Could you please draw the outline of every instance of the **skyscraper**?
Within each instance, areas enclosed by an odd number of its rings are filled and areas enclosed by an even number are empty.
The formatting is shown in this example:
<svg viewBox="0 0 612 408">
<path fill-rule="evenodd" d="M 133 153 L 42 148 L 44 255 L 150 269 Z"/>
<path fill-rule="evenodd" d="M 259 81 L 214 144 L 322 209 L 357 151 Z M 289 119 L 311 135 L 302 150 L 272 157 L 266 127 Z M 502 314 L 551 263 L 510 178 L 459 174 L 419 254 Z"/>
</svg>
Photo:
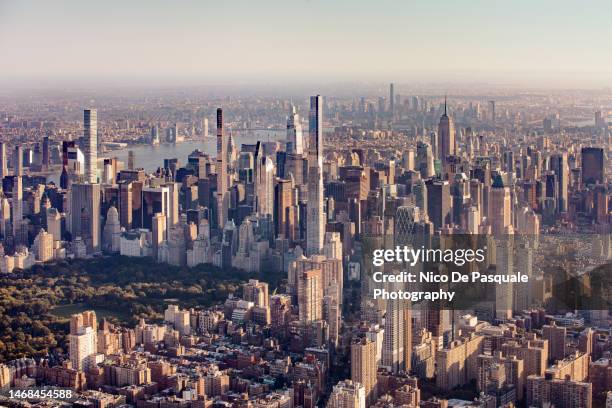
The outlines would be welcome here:
<svg viewBox="0 0 612 408">
<path fill-rule="evenodd" d="M 0 179 L 1 179 L 8 175 L 7 154 L 7 148 L 5 143 L 1 142 L 0 143 Z"/>
<path fill-rule="evenodd" d="M 50 141 L 48 136 L 45 136 L 43 139 L 42 161 L 42 163 L 43 169 L 47 169 L 50 163 Z"/>
<path fill-rule="evenodd" d="M 395 101 L 394 88 L 394 84 L 390 82 L 389 91 L 389 106 L 391 119 L 393 119 L 395 114 Z"/>
<path fill-rule="evenodd" d="M 322 272 L 320 269 L 306 270 L 298 276 L 298 304 L 299 320 L 302 322 L 308 323 L 323 319 L 322 318 L 323 312 L 322 308 L 323 304 L 323 285 Z"/>
<path fill-rule="evenodd" d="M 14 150 L 13 161 L 13 165 L 14 175 L 19 175 L 19 176 L 23 175 L 23 153 L 22 146 L 20 145 L 16 145 Z"/>
<path fill-rule="evenodd" d="M 256 212 L 261 215 L 272 215 L 274 211 L 274 165 L 271 159 L 267 156 L 257 157 L 255 185 L 256 203 Z"/>
<path fill-rule="evenodd" d="M 12 201 L 12 228 L 13 236 L 15 241 L 15 245 L 27 243 L 27 235 L 24 240 L 24 238 L 21 233 L 21 225 L 23 221 L 23 191 L 22 178 L 20 175 L 16 175 L 13 180 Z"/>
<path fill-rule="evenodd" d="M 310 97 L 309 134 L 308 159 L 308 191 L 307 214 L 307 241 L 306 246 L 308 255 L 319 254 L 323 247 L 325 224 L 324 208 L 323 185 L 323 101 L 322 96 L 318 95 Z"/>
<path fill-rule="evenodd" d="M 512 225 L 511 200 L 510 188 L 504 185 L 502 177 L 499 174 L 494 179 L 490 193 L 489 208 L 488 212 L 493 234 L 497 237 L 510 233 L 510 228 Z"/>
<path fill-rule="evenodd" d="M 596 184 L 602 184 L 604 180 L 605 158 L 603 148 L 591 147 L 586 147 L 581 149 L 581 155 L 582 181 L 583 185 Z"/>
<path fill-rule="evenodd" d="M 73 183 L 71 186 L 70 198 L 71 196 L 70 207 L 71 222 L 70 223 L 72 238 L 81 237 L 86 244 L 88 252 L 96 252 L 100 250 L 100 185 L 96 183 Z"/>
<path fill-rule="evenodd" d="M 97 183 L 97 111 L 94 109 L 86 109 L 84 112 L 84 132 L 83 136 L 85 163 L 85 181 L 92 183 Z"/>
<path fill-rule="evenodd" d="M 376 399 L 377 365 L 376 359 L 377 353 L 376 342 L 366 338 L 362 338 L 351 344 L 351 380 L 363 385 L 365 389 L 366 402 L 369 406 L 374 403 Z"/>
<path fill-rule="evenodd" d="M 558 186 L 557 208 L 559 212 L 567 212 L 568 208 L 568 201 L 569 169 L 567 151 L 553 156 L 551 158 L 551 168 L 555 173 Z"/>
<path fill-rule="evenodd" d="M 227 144 L 223 127 L 223 112 L 221 108 L 217 108 L 217 155 L 216 159 L 217 187 L 217 218 L 218 226 L 221 230 L 227 220 L 227 210 L 228 212 L 227 199 L 228 182 L 227 175 Z"/>
<path fill-rule="evenodd" d="M 447 156 L 456 154 L 455 143 L 455 130 L 453 120 L 447 113 L 447 103 L 445 97 L 444 106 L 444 112 L 440 119 L 438 127 L 438 159 L 444 163 Z"/>
<path fill-rule="evenodd" d="M 303 154 L 303 137 L 302 126 L 300 120 L 299 114 L 297 114 L 295 106 L 292 103 L 290 110 L 287 122 L 287 140 L 289 144 L 287 151 L 294 154 L 301 155 Z"/>
</svg>

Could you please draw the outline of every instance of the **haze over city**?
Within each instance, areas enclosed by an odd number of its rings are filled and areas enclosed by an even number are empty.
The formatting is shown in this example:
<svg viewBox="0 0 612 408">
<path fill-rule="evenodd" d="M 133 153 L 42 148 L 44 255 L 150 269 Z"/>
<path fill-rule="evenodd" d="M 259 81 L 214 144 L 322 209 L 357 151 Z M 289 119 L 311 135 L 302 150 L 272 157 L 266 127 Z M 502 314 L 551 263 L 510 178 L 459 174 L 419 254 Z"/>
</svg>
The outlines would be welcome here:
<svg viewBox="0 0 612 408">
<path fill-rule="evenodd" d="M 380 82 L 487 82 L 504 85 L 528 85 L 534 87 L 602 87 L 612 85 L 612 55 L 607 51 L 612 32 L 608 17 L 612 12 L 612 4 L 607 1 L 511 1 L 362 1 L 274 1 L 190 1 L 175 3 L 152 1 L 119 2 L 39 1 L 0 1 L 0 80 L 5 85 L 100 86 L 106 84 L 139 85 L 252 84 L 257 81 L 278 85 L 329 82 L 375 81 Z"/>
</svg>

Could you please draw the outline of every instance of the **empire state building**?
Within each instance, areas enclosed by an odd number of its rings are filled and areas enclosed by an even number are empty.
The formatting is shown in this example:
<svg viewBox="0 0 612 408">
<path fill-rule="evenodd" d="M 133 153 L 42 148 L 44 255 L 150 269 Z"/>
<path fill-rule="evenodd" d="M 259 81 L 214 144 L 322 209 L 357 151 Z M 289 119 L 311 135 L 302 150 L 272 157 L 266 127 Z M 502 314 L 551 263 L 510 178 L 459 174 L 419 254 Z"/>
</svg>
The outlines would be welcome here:
<svg viewBox="0 0 612 408">
<path fill-rule="evenodd" d="M 447 105 L 445 97 L 444 108 L 444 112 L 440 119 L 438 127 L 438 159 L 444 163 L 448 155 L 456 155 L 455 136 L 455 130 L 453 120 L 447 113 Z"/>
</svg>

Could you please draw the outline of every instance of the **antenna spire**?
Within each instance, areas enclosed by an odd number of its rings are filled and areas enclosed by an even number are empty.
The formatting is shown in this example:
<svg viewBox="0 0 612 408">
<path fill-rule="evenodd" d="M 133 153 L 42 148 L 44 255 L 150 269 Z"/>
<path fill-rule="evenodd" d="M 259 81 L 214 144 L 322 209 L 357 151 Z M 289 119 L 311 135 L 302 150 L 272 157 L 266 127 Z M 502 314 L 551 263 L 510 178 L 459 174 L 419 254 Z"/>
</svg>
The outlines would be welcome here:
<svg viewBox="0 0 612 408">
<path fill-rule="evenodd" d="M 444 103 L 444 114 L 447 115 L 447 96 L 445 92 Z"/>
</svg>

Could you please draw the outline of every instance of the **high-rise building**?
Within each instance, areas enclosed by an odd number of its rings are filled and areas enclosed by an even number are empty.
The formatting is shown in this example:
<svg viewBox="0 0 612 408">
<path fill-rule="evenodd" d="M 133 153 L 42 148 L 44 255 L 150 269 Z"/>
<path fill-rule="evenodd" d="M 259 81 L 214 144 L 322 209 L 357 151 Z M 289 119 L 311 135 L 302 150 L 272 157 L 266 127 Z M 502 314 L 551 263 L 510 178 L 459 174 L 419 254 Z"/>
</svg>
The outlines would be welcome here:
<svg viewBox="0 0 612 408">
<path fill-rule="evenodd" d="M 393 373 L 397 373 L 401 371 L 409 371 L 411 363 L 411 330 L 411 315 L 409 306 L 404 300 L 386 300 L 386 312 L 383 341 L 382 358 L 382 366 Z"/>
<path fill-rule="evenodd" d="M 504 185 L 503 178 L 498 174 L 493 181 L 490 193 L 488 217 L 492 228 L 492 232 L 497 238 L 507 234 L 511 233 L 512 221 L 510 188 Z"/>
<path fill-rule="evenodd" d="M 306 251 L 308 255 L 318 254 L 323 249 L 325 226 L 323 187 L 323 98 L 319 95 L 310 97 L 309 135 L 308 156 L 308 186 L 307 217 L 307 234 Z"/>
<path fill-rule="evenodd" d="M 542 337 L 548 341 L 549 357 L 550 361 L 561 360 L 565 358 L 566 350 L 566 338 L 567 332 L 566 327 L 558 326 L 553 322 L 548 325 L 544 325 L 542 328 Z"/>
<path fill-rule="evenodd" d="M 228 174 L 227 169 L 228 165 L 227 161 L 228 157 L 227 148 L 227 143 L 223 126 L 223 112 L 221 108 L 217 108 L 217 153 L 216 162 L 217 184 L 217 222 L 220 229 L 224 227 L 228 214 L 228 202 L 227 191 L 229 187 L 228 182 Z"/>
<path fill-rule="evenodd" d="M 447 113 L 447 103 L 445 97 L 444 106 L 444 112 L 440 119 L 438 127 L 438 159 L 444 163 L 448 155 L 456 155 L 455 134 L 455 129 L 453 120 Z"/>
<path fill-rule="evenodd" d="M 568 197 L 569 175 L 568 157 L 566 152 L 565 152 L 551 156 L 551 170 L 553 170 L 556 176 L 556 180 L 558 184 L 557 190 L 558 194 L 557 199 L 557 206 L 558 212 L 563 213 L 568 211 Z"/>
<path fill-rule="evenodd" d="M 84 173 L 86 181 L 90 183 L 97 183 L 97 110 L 93 109 L 86 109 L 84 112 L 84 130 L 83 139 L 84 147 L 83 151 L 85 158 L 85 169 Z"/>
<path fill-rule="evenodd" d="M 307 323 L 313 322 L 321 319 L 323 313 L 322 309 L 323 291 L 323 287 L 322 274 L 321 270 L 309 270 L 299 274 L 297 283 L 298 289 L 298 309 L 300 321 Z"/>
<path fill-rule="evenodd" d="M 70 225 L 72 238 L 81 237 L 86 244 L 88 252 L 96 252 L 100 250 L 100 193 L 101 195 L 100 185 L 96 183 L 92 184 L 88 183 L 73 183 L 71 186 L 70 198 L 70 215 L 71 219 Z"/>
<path fill-rule="evenodd" d="M 376 388 L 377 382 L 377 351 L 376 342 L 366 338 L 362 338 L 351 344 L 351 380 L 364 386 L 365 390 L 366 402 L 368 406 L 374 403 L 377 397 L 377 392 Z"/>
<path fill-rule="evenodd" d="M 0 180 L 4 178 L 4 177 L 8 175 L 7 153 L 7 148 L 6 143 L 2 142 L 0 142 Z"/>
<path fill-rule="evenodd" d="M 256 213 L 263 216 L 266 215 L 272 215 L 274 211 L 274 175 L 275 171 L 273 161 L 267 156 L 262 156 L 257 158 L 257 162 L 255 165 L 255 207 Z"/>
<path fill-rule="evenodd" d="M 36 259 L 41 262 L 45 262 L 49 261 L 53 259 L 53 236 L 42 229 L 37 235 L 34 240 L 34 246 Z"/>
<path fill-rule="evenodd" d="M 604 181 L 605 157 L 603 148 L 591 147 L 586 147 L 581 149 L 581 158 L 582 180 L 583 185 L 596 184 L 602 184 Z"/>
<path fill-rule="evenodd" d="M 13 162 L 13 169 L 14 175 L 18 176 L 22 176 L 23 174 L 23 150 L 21 145 L 16 145 L 14 149 Z"/>
<path fill-rule="evenodd" d="M 76 370 L 85 371 L 89 368 L 90 362 L 90 356 L 96 353 L 97 345 L 97 318 L 94 311 L 85 311 L 85 312 L 72 315 L 70 321 L 70 332 L 68 337 L 69 347 L 69 357 L 72 364 L 72 368 Z"/>
<path fill-rule="evenodd" d="M 50 164 L 50 141 L 49 136 L 45 136 L 43 139 L 42 161 L 42 163 L 43 169 L 47 169 Z"/>
<path fill-rule="evenodd" d="M 423 142 L 417 142 L 416 172 L 417 170 L 423 179 L 427 179 L 435 175 L 434 163 L 434 159 L 431 145 L 427 143 Z"/>
<path fill-rule="evenodd" d="M 293 203 L 293 184 L 290 180 L 278 179 L 275 187 L 274 212 L 275 231 L 277 235 L 290 239 L 294 239 L 293 230 L 295 227 L 292 216 L 294 211 L 292 213 Z"/>
<path fill-rule="evenodd" d="M 22 233 L 23 213 L 23 181 L 21 175 L 16 175 L 13 180 L 13 187 L 11 203 L 12 211 L 12 229 L 15 245 L 26 244 L 27 242 L 27 235 L 24 237 Z"/>
<path fill-rule="evenodd" d="M 390 82 L 389 89 L 389 108 L 391 119 L 393 119 L 395 115 L 395 101 L 394 88 L 394 84 Z"/>
<path fill-rule="evenodd" d="M 427 199 L 427 213 L 431 222 L 434 224 L 435 229 L 439 229 L 451 223 L 452 220 L 451 215 L 452 205 L 450 193 L 450 185 L 448 181 L 444 180 L 437 180 L 431 179 L 426 181 Z"/>
<path fill-rule="evenodd" d="M 250 302 L 253 302 L 256 307 L 265 308 L 269 308 L 269 294 L 268 283 L 259 281 L 251 278 L 248 282 L 242 285 L 243 291 L 243 299 Z"/>
<path fill-rule="evenodd" d="M 287 149 L 287 153 L 302 155 L 304 151 L 304 144 L 302 126 L 299 114 L 297 114 L 296 108 L 292 103 L 287 121 L 287 140 L 288 144 Z"/>
</svg>

